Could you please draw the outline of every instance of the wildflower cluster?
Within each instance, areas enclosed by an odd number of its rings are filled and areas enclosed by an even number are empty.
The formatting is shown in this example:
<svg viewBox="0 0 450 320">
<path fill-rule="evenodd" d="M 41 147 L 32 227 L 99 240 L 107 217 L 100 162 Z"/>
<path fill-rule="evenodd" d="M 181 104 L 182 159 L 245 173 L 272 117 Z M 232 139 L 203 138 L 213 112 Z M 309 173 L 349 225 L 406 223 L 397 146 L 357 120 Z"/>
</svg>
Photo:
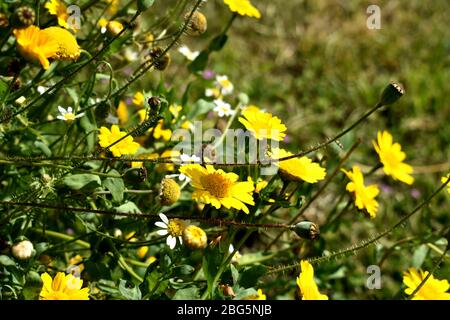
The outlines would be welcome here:
<svg viewBox="0 0 450 320">
<path fill-rule="evenodd" d="M 0 3 L 0 271 L 1 299 L 77 300 L 102 299 L 193 299 L 258 300 L 273 299 L 322 300 L 373 296 L 365 291 L 360 270 L 367 261 L 380 266 L 400 250 L 415 250 L 391 270 L 389 288 L 379 297 L 388 298 L 401 291 L 411 299 L 450 299 L 449 284 L 437 267 L 448 255 L 448 220 L 444 214 L 430 210 L 429 215 L 440 215 L 434 220 L 417 220 L 415 215 L 437 198 L 445 204 L 450 193 L 448 166 L 438 166 L 439 177 L 428 180 L 432 188 L 425 188 L 419 174 L 426 172 L 408 137 L 389 121 L 373 123 L 367 118 L 404 106 L 397 102 L 405 91 L 395 82 L 388 84 L 374 105 L 356 108 L 357 114 L 325 129 L 309 121 L 299 92 L 294 99 L 268 93 L 273 89 L 262 87 L 257 81 L 246 83 L 241 76 L 252 66 L 242 61 L 237 65 L 228 63 L 236 50 L 226 51 L 237 28 L 243 35 L 263 24 L 273 5 L 249 0 L 220 0 L 217 6 L 203 0 L 145 1 L 80 1 L 79 7 L 63 0 L 29 1 Z M 346 255 L 366 248 L 371 252 L 362 258 Z M 264 78 L 276 77 L 276 72 L 265 75 L 262 64 L 258 70 Z M 411 206 L 423 193 L 429 194 L 422 203 Z M 272 275 L 288 269 L 297 269 L 294 274 Z M 317 105 L 328 105 L 318 96 Z M 382 239 L 375 248 L 368 246 Z"/>
</svg>

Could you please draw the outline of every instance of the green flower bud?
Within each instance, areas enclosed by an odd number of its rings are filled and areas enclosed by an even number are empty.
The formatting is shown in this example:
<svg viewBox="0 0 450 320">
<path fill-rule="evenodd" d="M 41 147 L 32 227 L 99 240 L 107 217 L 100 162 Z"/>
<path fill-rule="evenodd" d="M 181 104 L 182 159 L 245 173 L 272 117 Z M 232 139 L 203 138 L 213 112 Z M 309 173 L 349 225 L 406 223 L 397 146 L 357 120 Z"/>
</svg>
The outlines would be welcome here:
<svg viewBox="0 0 450 320">
<path fill-rule="evenodd" d="M 392 104 L 398 100 L 404 93 L 404 90 L 400 84 L 393 82 L 391 82 L 383 91 L 380 97 L 379 105 L 388 105 Z"/>
<path fill-rule="evenodd" d="M 320 231 L 318 225 L 312 222 L 308 221 L 301 221 L 294 226 L 293 229 L 298 236 L 304 239 L 310 240 L 314 240 L 319 237 L 320 233 Z"/>
</svg>

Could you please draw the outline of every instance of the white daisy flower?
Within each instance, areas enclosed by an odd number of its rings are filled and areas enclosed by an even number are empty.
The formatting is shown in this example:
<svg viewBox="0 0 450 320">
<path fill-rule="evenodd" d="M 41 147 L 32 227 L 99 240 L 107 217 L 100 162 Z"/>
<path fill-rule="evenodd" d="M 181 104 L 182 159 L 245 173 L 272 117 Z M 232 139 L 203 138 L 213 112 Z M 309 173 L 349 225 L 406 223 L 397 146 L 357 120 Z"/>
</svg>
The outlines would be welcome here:
<svg viewBox="0 0 450 320">
<path fill-rule="evenodd" d="M 234 114 L 235 112 L 231 107 L 231 105 L 227 103 L 220 99 L 216 99 L 213 101 L 216 106 L 213 110 L 217 113 L 219 117 L 228 116 L 230 116 Z"/>
<path fill-rule="evenodd" d="M 84 114 L 84 112 L 76 115 L 73 113 L 73 111 L 72 107 L 68 107 L 67 110 L 63 108 L 60 106 L 58 106 L 58 109 L 60 113 L 61 114 L 56 117 L 61 120 L 70 122 L 74 120 L 83 116 Z"/>
<path fill-rule="evenodd" d="M 188 154 L 181 154 L 180 157 L 181 162 L 184 163 L 188 162 L 195 163 L 201 163 L 201 160 L 199 156 L 193 155 L 189 156 Z M 191 179 L 182 173 L 180 173 L 178 177 L 180 181 L 183 181 L 190 182 Z M 184 166 L 182 164 L 182 166 L 180 168 Z"/>
<path fill-rule="evenodd" d="M 216 86 L 221 89 L 221 93 L 224 95 L 228 95 L 232 93 L 234 88 L 233 84 L 231 82 L 226 75 L 217 75 L 216 78 Z"/>
<path fill-rule="evenodd" d="M 178 48 L 178 52 L 179 52 L 183 55 L 189 60 L 192 61 L 196 59 L 200 53 L 199 51 L 191 51 L 186 45 L 182 45 L 182 46 Z"/>
<path fill-rule="evenodd" d="M 187 225 L 188 224 L 184 221 L 176 218 L 172 219 L 168 219 L 166 215 L 160 212 L 159 216 L 162 220 L 155 223 L 156 226 L 162 228 L 156 232 L 158 235 L 163 236 L 167 235 L 166 244 L 171 248 L 169 249 L 174 249 L 177 243 L 177 238 L 181 246 L 182 242 L 182 235 L 184 230 Z"/>
</svg>

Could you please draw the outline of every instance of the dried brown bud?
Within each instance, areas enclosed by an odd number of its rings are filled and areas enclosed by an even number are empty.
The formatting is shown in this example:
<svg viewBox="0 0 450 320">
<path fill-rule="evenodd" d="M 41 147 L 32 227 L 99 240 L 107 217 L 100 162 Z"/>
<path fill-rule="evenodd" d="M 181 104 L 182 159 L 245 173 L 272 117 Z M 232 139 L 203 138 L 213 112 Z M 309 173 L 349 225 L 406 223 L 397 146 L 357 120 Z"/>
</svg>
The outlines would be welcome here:
<svg viewBox="0 0 450 320">
<path fill-rule="evenodd" d="M 204 14 L 201 13 L 197 11 L 195 12 L 194 12 L 189 22 L 188 23 L 188 27 L 192 35 L 200 35 L 206 32 L 207 28 L 207 20 Z M 189 13 L 185 15 L 186 22 L 189 18 L 190 14 Z"/>
<path fill-rule="evenodd" d="M 8 16 L 4 13 L 0 13 L 0 28 L 7 28 L 9 25 L 9 21 Z"/>
<path fill-rule="evenodd" d="M 27 27 L 34 24 L 36 16 L 34 9 L 28 6 L 21 6 L 15 10 L 13 17 L 13 25 L 16 27 L 20 28 Z"/>
<path fill-rule="evenodd" d="M 168 52 L 164 53 L 165 50 L 162 47 L 158 46 L 152 49 L 150 53 L 150 56 L 154 65 L 157 70 L 164 71 L 169 65 L 171 61 L 171 58 Z"/>
</svg>

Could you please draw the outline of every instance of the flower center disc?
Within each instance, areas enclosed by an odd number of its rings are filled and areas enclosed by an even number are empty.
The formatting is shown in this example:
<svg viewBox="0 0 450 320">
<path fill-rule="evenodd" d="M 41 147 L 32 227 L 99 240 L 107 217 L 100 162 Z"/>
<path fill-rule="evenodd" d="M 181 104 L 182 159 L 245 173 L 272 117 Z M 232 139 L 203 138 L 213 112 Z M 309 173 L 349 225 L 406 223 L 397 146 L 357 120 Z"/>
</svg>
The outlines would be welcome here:
<svg viewBox="0 0 450 320">
<path fill-rule="evenodd" d="M 171 219 L 168 224 L 167 229 L 170 235 L 177 237 L 182 236 L 184 228 L 184 226 L 181 220 L 174 218 L 176 219 Z"/>
<path fill-rule="evenodd" d="M 209 193 L 215 197 L 219 198 L 223 198 L 228 196 L 229 187 L 230 183 L 228 179 L 225 177 L 217 173 L 214 173 L 203 176 L 201 179 L 201 182 L 203 186 Z"/>
</svg>

